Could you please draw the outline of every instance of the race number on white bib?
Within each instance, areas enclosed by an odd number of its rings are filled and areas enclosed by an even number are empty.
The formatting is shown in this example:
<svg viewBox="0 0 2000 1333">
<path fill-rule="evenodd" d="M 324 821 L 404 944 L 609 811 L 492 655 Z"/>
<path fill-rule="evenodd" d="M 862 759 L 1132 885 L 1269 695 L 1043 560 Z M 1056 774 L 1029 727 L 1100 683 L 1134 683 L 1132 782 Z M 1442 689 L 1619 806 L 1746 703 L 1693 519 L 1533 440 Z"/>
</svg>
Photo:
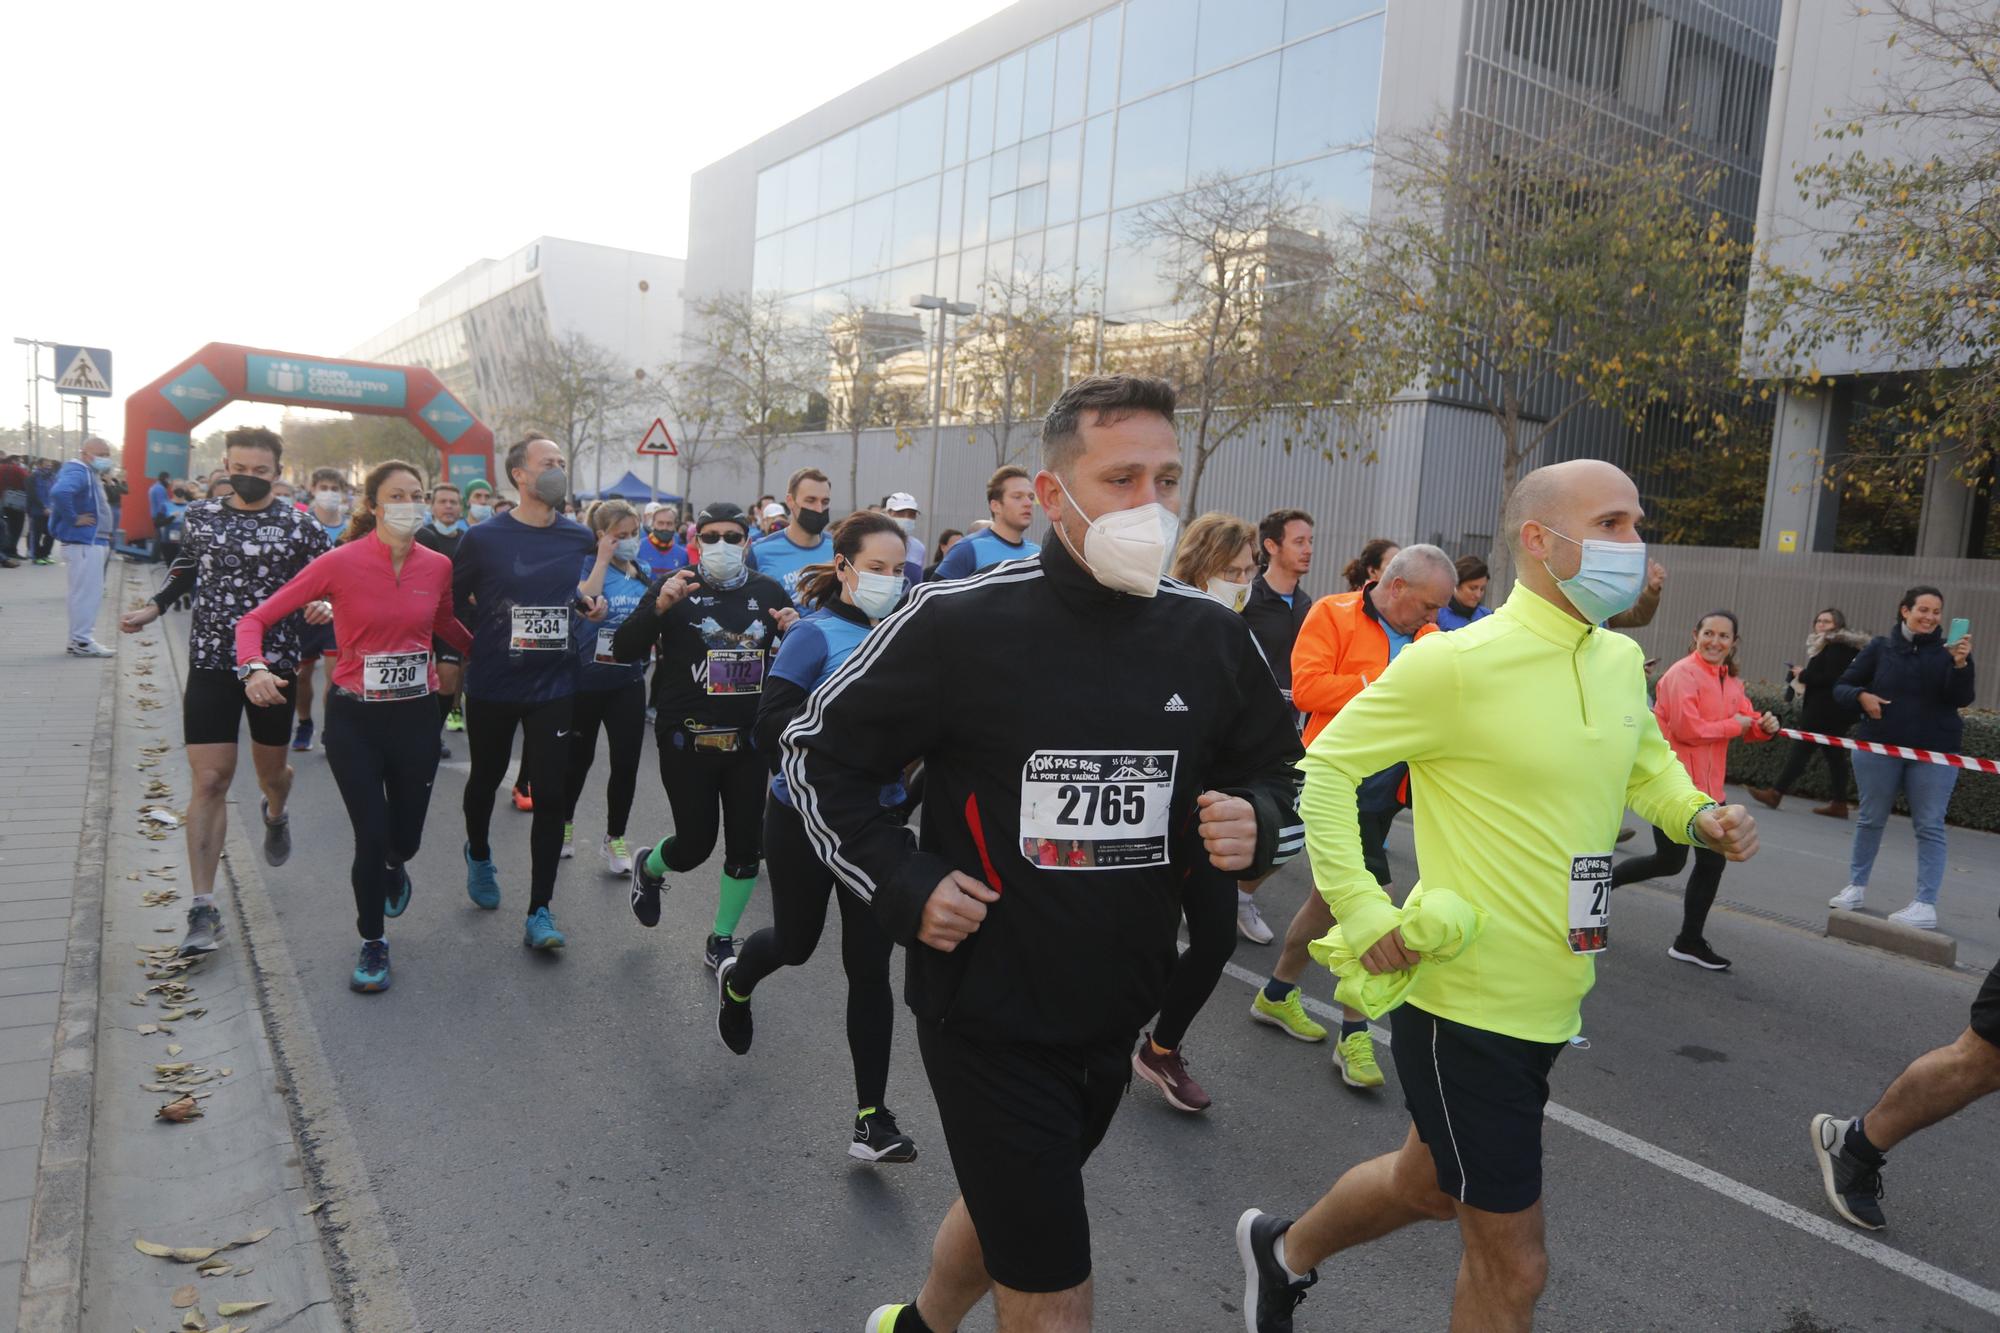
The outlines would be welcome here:
<svg viewBox="0 0 2000 1333">
<path fill-rule="evenodd" d="M 517 606 L 512 608 L 510 648 L 516 651 L 566 651 L 569 646 L 570 610 L 566 607 L 531 607 Z"/>
<path fill-rule="evenodd" d="M 766 654 L 762 648 L 709 648 L 706 654 L 706 692 L 711 695 L 740 694 L 760 694 L 763 686 Z"/>
<path fill-rule="evenodd" d="M 421 697 L 429 694 L 429 654 L 425 652 L 371 654 L 364 656 L 363 698 L 365 702 L 389 701 Z"/>
<path fill-rule="evenodd" d="M 611 665 L 618 665 L 612 648 L 613 641 L 616 632 L 615 628 L 600 628 L 597 634 L 594 662 L 598 664 Z"/>
<path fill-rule="evenodd" d="M 1044 869 L 1088 871 L 1166 865 L 1168 858 L 1168 833 L 1177 751 L 1153 752 L 1105 751 L 1036 751 L 1024 767 L 1019 807 L 1023 856 Z"/>
<path fill-rule="evenodd" d="M 1608 946 L 1608 925 L 1613 857 L 1608 853 L 1572 857 L 1568 902 L 1568 944 L 1573 953 L 1590 954 L 1604 951 Z"/>
</svg>

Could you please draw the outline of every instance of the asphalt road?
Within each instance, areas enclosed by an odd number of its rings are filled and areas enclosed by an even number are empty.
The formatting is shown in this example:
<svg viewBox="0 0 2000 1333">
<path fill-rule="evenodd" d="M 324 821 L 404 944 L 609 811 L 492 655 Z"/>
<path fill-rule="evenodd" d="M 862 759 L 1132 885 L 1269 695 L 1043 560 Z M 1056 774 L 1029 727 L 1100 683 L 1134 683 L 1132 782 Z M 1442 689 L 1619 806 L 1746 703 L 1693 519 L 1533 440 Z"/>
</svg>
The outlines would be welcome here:
<svg viewBox="0 0 2000 1333">
<path fill-rule="evenodd" d="M 395 988 L 361 997 L 345 987 L 356 947 L 346 876 L 350 834 L 320 751 L 295 756 L 294 857 L 264 876 L 424 1327 L 435 1330 L 517 1328 L 853 1330 L 877 1302 L 911 1297 L 922 1277 L 933 1227 L 955 1190 L 906 1014 L 900 1014 L 890 1099 L 924 1154 L 910 1166 L 866 1167 L 845 1156 L 852 1090 L 841 1020 L 844 991 L 833 930 L 810 965 L 759 987 L 757 1047 L 739 1059 L 714 1037 L 712 984 L 698 957 L 715 896 L 714 865 L 673 885 L 659 929 L 642 930 L 593 853 L 603 820 L 602 758 L 578 817 L 580 858 L 564 865 L 554 909 L 571 947 L 554 957 L 521 949 L 529 818 L 502 804 L 492 826 L 506 897 L 499 912 L 480 912 L 464 897 L 459 802 L 466 766 L 462 736 L 441 772 L 409 914 L 391 924 Z M 1894 1154 L 1885 1202 L 1893 1227 L 1856 1252 L 1787 1218 L 1825 1216 L 1806 1135 L 1814 1111 L 1857 1112 L 1910 1058 L 1960 1032 L 1977 980 L 1831 941 L 1786 924 L 1718 908 L 1709 937 L 1737 971 L 1711 976 L 1663 956 L 1678 918 L 1678 896 L 1640 885 L 1618 895 L 1618 937 L 1585 1010 L 1589 1045 L 1559 1060 L 1546 1142 L 1552 1274 L 1539 1321 L 1544 1330 L 1964 1330 L 2000 1328 L 2000 1248 L 1992 1240 L 2000 1098 L 1927 1133 Z M 1395 1086 L 1368 1096 L 1341 1087 L 1326 1054 L 1246 1021 L 1249 985 L 1227 976 L 1189 1037 L 1192 1066 L 1217 1103 L 1200 1118 L 1175 1113 L 1146 1088 L 1131 1095 L 1089 1170 L 1100 1328 L 1240 1329 L 1240 1279 L 1230 1228 L 1245 1205 L 1296 1213 L 1350 1164 L 1397 1145 L 1408 1126 Z M 1435 1226 L 1410 1230 L 1329 1265 L 1299 1317 L 1300 1331 L 1443 1328 L 1456 1264 L 1456 1234 Z M 669 830 L 649 737 L 632 832 L 636 841 Z M 1300 866 L 1265 887 L 1266 914 L 1279 929 L 1308 887 Z M 1236 967 L 1261 977 L 1275 951 L 1238 941 Z M 246 762 L 235 809 L 256 809 Z M 769 920 L 761 889 L 745 930 Z M 965 1328 L 992 1328 L 984 1309 Z"/>
</svg>

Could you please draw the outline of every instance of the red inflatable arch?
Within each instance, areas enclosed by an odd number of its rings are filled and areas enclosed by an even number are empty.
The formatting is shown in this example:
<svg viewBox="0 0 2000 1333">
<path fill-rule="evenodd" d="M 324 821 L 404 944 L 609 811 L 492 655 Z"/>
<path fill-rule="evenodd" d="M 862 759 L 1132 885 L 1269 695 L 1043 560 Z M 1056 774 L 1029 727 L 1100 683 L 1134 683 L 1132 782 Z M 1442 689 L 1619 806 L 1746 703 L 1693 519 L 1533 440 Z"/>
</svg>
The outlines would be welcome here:
<svg viewBox="0 0 2000 1333">
<path fill-rule="evenodd" d="M 473 480 L 490 479 L 494 435 L 426 368 L 321 358 L 213 342 L 127 399 L 123 465 L 130 487 L 122 508 L 122 526 L 128 537 L 146 537 L 154 532 L 146 496 L 152 480 L 163 470 L 176 478 L 187 476 L 192 428 L 232 401 L 244 400 L 404 417 L 445 457 L 446 477 L 462 486 Z"/>
</svg>

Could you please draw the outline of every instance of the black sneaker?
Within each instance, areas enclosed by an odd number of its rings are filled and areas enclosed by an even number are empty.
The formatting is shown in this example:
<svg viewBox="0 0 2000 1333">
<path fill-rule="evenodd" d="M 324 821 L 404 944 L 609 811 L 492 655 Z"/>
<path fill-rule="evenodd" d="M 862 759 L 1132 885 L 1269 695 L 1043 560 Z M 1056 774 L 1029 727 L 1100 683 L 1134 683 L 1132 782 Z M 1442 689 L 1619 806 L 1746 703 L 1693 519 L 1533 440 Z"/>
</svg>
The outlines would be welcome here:
<svg viewBox="0 0 2000 1333">
<path fill-rule="evenodd" d="M 650 928 L 657 926 L 661 915 L 661 895 L 665 887 L 664 879 L 652 875 L 645 867 L 654 847 L 648 846 L 641 849 L 633 856 L 630 877 L 630 903 L 632 912 L 641 925 Z"/>
<path fill-rule="evenodd" d="M 210 904 L 192 906 L 187 914 L 188 930 L 178 951 L 181 957 L 204 955 L 216 951 L 226 931 L 219 909 Z"/>
<path fill-rule="evenodd" d="M 1686 941 L 1678 938 L 1667 950 L 1668 956 L 1676 960 L 1686 962 L 1711 971 L 1723 971 L 1730 969 L 1731 961 L 1715 953 L 1705 940 Z"/>
<path fill-rule="evenodd" d="M 263 854 L 267 864 L 273 867 L 283 866 L 291 855 L 292 843 L 289 828 L 289 813 L 279 816 L 274 822 L 268 814 L 268 800 L 260 800 L 260 808 L 265 828 L 263 847 Z"/>
<path fill-rule="evenodd" d="M 901 1132 L 892 1113 L 885 1107 L 863 1109 L 857 1114 L 848 1151 L 851 1158 L 874 1163 L 903 1163 L 916 1160 L 919 1151 L 913 1139 Z"/>
<path fill-rule="evenodd" d="M 735 999 L 728 991 L 728 980 L 735 968 L 737 961 L 734 957 L 728 957 L 716 969 L 718 1001 L 719 1005 L 717 1027 L 719 1037 L 732 1052 L 740 1055 L 747 1054 L 752 1045 L 753 1035 L 753 1017 L 749 999 Z"/>
<path fill-rule="evenodd" d="M 1276 1242 L 1290 1228 L 1291 1220 L 1276 1218 L 1253 1208 L 1241 1215 L 1236 1227 L 1236 1242 L 1245 1273 L 1244 1316 L 1247 1333 L 1293 1333 L 1293 1312 L 1305 1298 L 1307 1290 L 1319 1280 L 1316 1268 L 1301 1280 L 1293 1280 L 1275 1255 Z"/>
<path fill-rule="evenodd" d="M 1883 1192 L 1881 1165 L 1869 1165 L 1845 1150 L 1845 1137 L 1853 1121 L 1822 1113 L 1814 1117 L 1811 1126 L 1814 1154 L 1819 1165 L 1824 1191 L 1831 1206 L 1846 1221 L 1866 1229 L 1877 1230 L 1886 1228 L 1886 1219 L 1879 1202 Z"/>
<path fill-rule="evenodd" d="M 407 908 L 413 890 L 413 886 L 407 867 L 391 867 L 395 874 L 395 878 L 385 898 L 384 909 L 385 916 L 392 918 L 401 916 Z"/>
<path fill-rule="evenodd" d="M 704 949 L 704 964 L 719 976 L 723 963 L 735 957 L 735 942 L 731 936 L 710 935 L 706 937 Z"/>
</svg>

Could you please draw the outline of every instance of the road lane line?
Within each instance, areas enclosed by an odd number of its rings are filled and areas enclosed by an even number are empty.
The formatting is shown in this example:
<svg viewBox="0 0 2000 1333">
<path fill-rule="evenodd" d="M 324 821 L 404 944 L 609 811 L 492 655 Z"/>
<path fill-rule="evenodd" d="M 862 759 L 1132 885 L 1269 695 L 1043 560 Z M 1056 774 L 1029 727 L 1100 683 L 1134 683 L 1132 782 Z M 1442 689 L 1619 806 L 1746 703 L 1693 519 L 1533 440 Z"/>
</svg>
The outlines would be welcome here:
<svg viewBox="0 0 2000 1333">
<path fill-rule="evenodd" d="M 1546 1107 L 1546 1117 L 1666 1171 L 1970 1305 L 1990 1315 L 2000 1316 L 2000 1291 L 1994 1291 L 1794 1205 L 1552 1100 Z M 1342 1020 L 1339 1007 L 1301 995 L 1306 1009 L 1336 1025 Z M 1231 961 L 1223 969 L 1228 976 L 1259 989 L 1267 979 Z M 1370 1024 L 1371 1034 L 1386 1047 L 1391 1037 L 1382 1026 Z M 1805 1121 L 1801 1121 L 1802 1146 Z"/>
</svg>

